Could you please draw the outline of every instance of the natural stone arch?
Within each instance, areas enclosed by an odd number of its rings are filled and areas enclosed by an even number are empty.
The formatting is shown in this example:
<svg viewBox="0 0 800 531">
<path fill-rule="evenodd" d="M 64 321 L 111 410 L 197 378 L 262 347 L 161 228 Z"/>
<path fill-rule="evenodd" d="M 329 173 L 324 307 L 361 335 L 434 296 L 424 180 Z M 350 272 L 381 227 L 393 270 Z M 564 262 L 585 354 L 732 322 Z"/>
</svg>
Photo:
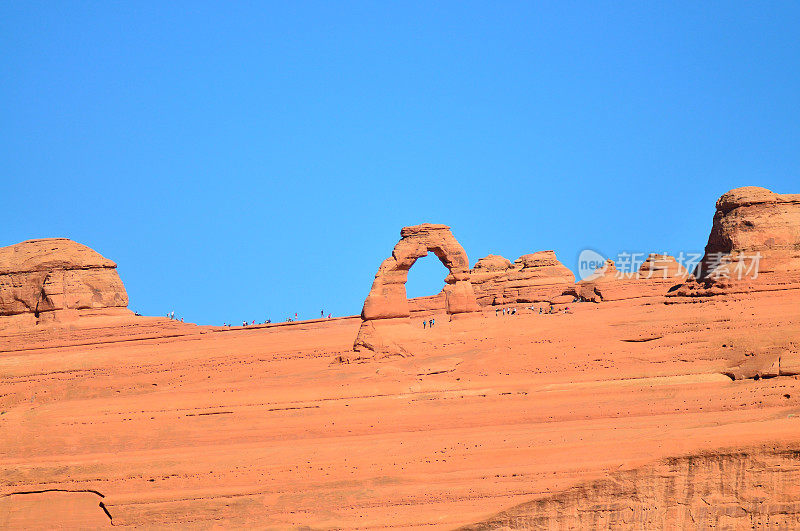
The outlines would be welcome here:
<svg viewBox="0 0 800 531">
<path fill-rule="evenodd" d="M 365 321 L 370 320 L 410 317 L 410 313 L 405 285 L 409 270 L 418 259 L 432 251 L 449 271 L 445 281 L 446 310 L 449 315 L 477 311 L 479 307 L 470 280 L 469 260 L 465 251 L 452 234 L 449 226 L 434 224 L 423 224 L 403 228 L 400 241 L 395 245 L 391 257 L 384 260 L 376 274 L 371 290 L 365 301 L 361 316 Z"/>
</svg>

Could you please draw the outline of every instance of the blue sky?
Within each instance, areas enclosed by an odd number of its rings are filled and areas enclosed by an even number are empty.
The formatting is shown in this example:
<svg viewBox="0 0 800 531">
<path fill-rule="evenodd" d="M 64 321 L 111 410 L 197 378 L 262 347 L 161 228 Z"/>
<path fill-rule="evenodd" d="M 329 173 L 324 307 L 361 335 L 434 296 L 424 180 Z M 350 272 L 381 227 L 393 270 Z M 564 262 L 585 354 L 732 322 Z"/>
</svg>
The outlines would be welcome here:
<svg viewBox="0 0 800 531">
<path fill-rule="evenodd" d="M 587 246 L 603 253 L 702 250 L 708 236 L 716 198 L 731 188 L 755 184 L 783 193 L 800 191 L 800 4 L 789 2 L 274 2 L 197 2 L 3 2 L 0 10 L 0 246 L 38 237 L 65 236 L 86 244 L 117 262 L 134 310 L 153 315 L 171 311 L 202 324 L 318 316 L 321 308 L 336 315 L 358 313 L 378 265 L 390 252 L 402 226 L 424 222 L 449 224 L 473 261 L 492 252 L 509 257 L 552 248 L 567 266 L 576 270 L 578 253 Z M 433 294 L 440 289 L 445 270 L 430 255 L 410 270 L 409 295 Z"/>
</svg>

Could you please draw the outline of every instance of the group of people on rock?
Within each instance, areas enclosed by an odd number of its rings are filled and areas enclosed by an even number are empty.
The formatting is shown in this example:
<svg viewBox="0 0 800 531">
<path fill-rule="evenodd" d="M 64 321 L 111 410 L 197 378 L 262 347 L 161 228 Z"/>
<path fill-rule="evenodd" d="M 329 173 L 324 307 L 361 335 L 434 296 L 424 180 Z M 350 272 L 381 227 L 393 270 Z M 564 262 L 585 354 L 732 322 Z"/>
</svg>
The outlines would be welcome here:
<svg viewBox="0 0 800 531">
<path fill-rule="evenodd" d="M 182 317 L 179 319 L 175 317 L 175 312 L 173 311 L 166 313 L 166 317 L 170 319 L 171 320 L 179 320 L 180 322 L 184 322 L 184 320 Z"/>
<path fill-rule="evenodd" d="M 545 314 L 568 313 L 572 313 L 569 306 L 566 306 L 559 310 L 558 311 L 554 305 L 550 304 L 546 309 L 541 306 L 531 306 L 526 309 L 528 309 L 535 314 L 537 310 L 540 315 Z M 495 315 L 512 316 L 517 314 L 517 307 L 508 308 L 504 307 L 502 308 L 495 308 Z M 435 319 L 431 318 L 430 320 L 422 320 L 423 329 L 432 328 L 435 324 Z M 579 298 L 574 297 L 572 303 L 581 302 Z"/>
<path fill-rule="evenodd" d="M 536 313 L 538 309 L 538 314 L 545 314 L 568 313 L 572 313 L 569 306 L 564 306 L 561 310 L 557 310 L 555 306 L 551 304 L 547 307 L 538 306 L 531 306 L 527 308 L 534 313 Z M 495 311 L 496 316 L 503 315 L 516 315 L 517 311 L 516 307 L 510 308 L 496 308 Z M 577 303 L 582 301 L 578 297 L 574 297 L 572 302 Z"/>
<path fill-rule="evenodd" d="M 272 322 L 270 318 L 262 322 L 257 323 L 254 319 L 249 324 L 248 321 L 243 321 L 242 326 L 244 327 L 258 325 L 270 324 Z M 228 323 L 223 323 L 224 328 L 225 327 L 229 327 L 233 326 L 232 324 Z"/>
<path fill-rule="evenodd" d="M 246 320 L 242 322 L 242 327 L 271 324 L 272 323 L 271 319 L 268 319 L 263 322 L 258 323 L 254 320 L 248 323 Z M 295 313 L 293 317 L 291 316 L 286 318 L 285 322 L 293 322 L 299 320 L 298 313 Z M 321 310 L 321 319 L 325 319 L 325 315 L 324 310 Z M 223 326 L 228 327 L 233 326 L 229 323 L 223 323 Z M 327 318 L 330 319 L 332 318 L 332 314 L 328 312 Z M 166 315 L 170 318 L 170 313 Z M 173 317 L 175 312 L 172 312 Z"/>
</svg>

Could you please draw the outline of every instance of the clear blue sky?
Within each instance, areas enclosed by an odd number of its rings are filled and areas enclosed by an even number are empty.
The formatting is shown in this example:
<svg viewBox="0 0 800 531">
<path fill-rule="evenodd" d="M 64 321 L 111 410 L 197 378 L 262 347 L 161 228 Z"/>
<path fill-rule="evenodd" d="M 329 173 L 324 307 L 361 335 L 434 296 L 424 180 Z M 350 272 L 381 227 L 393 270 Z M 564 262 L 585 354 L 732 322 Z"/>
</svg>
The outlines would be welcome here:
<svg viewBox="0 0 800 531">
<path fill-rule="evenodd" d="M 38 237 L 65 236 L 86 244 L 117 262 L 134 310 L 153 315 L 171 311 L 199 324 L 318 316 L 321 308 L 336 315 L 358 313 L 378 265 L 390 252 L 402 226 L 424 222 L 448 223 L 473 261 L 490 253 L 510 257 L 551 248 L 573 270 L 580 250 L 589 246 L 602 252 L 703 250 L 718 196 L 735 186 L 760 185 L 783 193 L 800 191 L 800 5 L 795 2 L 138 2 L 15 2 L 0 4 L 0 246 Z M 444 269 L 430 256 L 410 271 L 409 295 L 433 294 L 441 288 Z"/>
</svg>

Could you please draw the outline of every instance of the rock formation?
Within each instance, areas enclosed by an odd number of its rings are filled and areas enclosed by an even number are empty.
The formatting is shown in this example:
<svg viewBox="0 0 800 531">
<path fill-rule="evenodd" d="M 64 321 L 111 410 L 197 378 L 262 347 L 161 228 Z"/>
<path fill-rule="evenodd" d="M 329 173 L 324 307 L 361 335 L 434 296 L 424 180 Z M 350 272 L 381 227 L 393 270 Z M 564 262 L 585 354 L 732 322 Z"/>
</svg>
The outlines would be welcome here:
<svg viewBox="0 0 800 531">
<path fill-rule="evenodd" d="M 68 311 L 109 308 L 125 308 L 128 303 L 127 293 L 116 271 L 116 264 L 88 247 L 64 238 L 51 238 L 26 241 L 18 244 L 0 248 L 0 316 L 20 316 L 16 319 L 31 324 L 46 316 L 53 318 Z"/>
<path fill-rule="evenodd" d="M 722 349 L 730 364 L 722 372 L 734 380 L 770 378 L 782 376 L 795 376 L 800 375 L 800 325 L 786 323 L 781 329 L 757 334 L 750 334 L 727 341 Z"/>
<path fill-rule="evenodd" d="M 432 251 L 450 272 L 445 279 L 446 284 L 441 294 L 413 304 L 415 310 L 433 310 L 441 303 L 443 294 L 445 310 L 450 316 L 480 311 L 470 279 L 469 261 L 465 251 L 452 234 L 448 226 L 436 224 L 422 224 L 402 228 L 400 241 L 395 245 L 391 256 L 384 261 L 379 268 L 362 310 L 362 325 L 353 347 L 356 356 L 352 359 L 377 358 L 397 355 L 404 356 L 409 355 L 402 347 L 391 340 L 397 327 L 407 327 L 411 311 L 405 287 L 409 270 L 418 259 Z M 351 361 L 344 356 L 339 361 Z"/>
<path fill-rule="evenodd" d="M 453 236 L 448 226 L 434 224 L 424 224 L 402 228 L 400 241 L 395 245 L 392 255 L 381 264 L 362 310 L 362 320 L 370 320 L 409 317 L 410 311 L 405 287 L 408 271 L 419 258 L 427 256 L 428 252 L 433 252 L 450 272 L 445 280 L 446 285 L 444 289 L 447 314 L 454 314 L 478 311 L 478 307 L 470 278 L 469 262 L 465 251 Z"/>
<path fill-rule="evenodd" d="M 721 196 L 716 204 L 716 210 L 704 257 L 687 283 L 674 292 L 675 296 L 704 296 L 730 292 L 743 292 L 800 287 L 800 194 L 778 194 L 761 187 L 744 187 L 732 190 Z"/>
<path fill-rule="evenodd" d="M 471 279 L 479 303 L 483 306 L 519 303 L 549 302 L 565 294 L 574 292 L 574 274 L 557 259 L 554 251 L 550 250 L 523 255 L 512 263 L 502 256 L 490 255 L 477 261 L 471 272 Z"/>
<path fill-rule="evenodd" d="M 533 311 L 454 314 L 487 317 L 449 320 L 439 311 L 434 328 L 422 328 L 422 318 L 323 319 L 258 327 L 198 327 L 161 318 L 71 322 L 69 326 L 0 330 L 0 449 L 0 528 L 42 529 L 111 526 L 129 528 L 218 527 L 335 528 L 450 528 L 796 529 L 800 528 L 800 289 L 772 289 L 726 297 L 672 299 L 640 297 L 605 304 L 565 304 L 572 311 L 543 314 Z M 633 279 L 615 279 L 612 262 L 585 285 L 604 300 L 640 293 L 663 275 L 684 274 L 669 257 L 652 255 Z M 89 251 L 89 261 L 15 260 L 13 271 L 61 270 L 78 274 L 111 264 Z M 493 281 L 507 284 L 518 267 L 499 256 L 476 263 L 469 276 L 499 272 Z M 104 312 L 115 308 L 47 311 Z M 343 363 L 380 358 L 382 364 Z M 4 305 L 19 302 L 4 291 Z M 30 310 L 0 320 L 34 315 Z M 4 280 L 10 275 L 4 250 Z"/>
<path fill-rule="evenodd" d="M 613 260 L 608 259 L 603 267 L 597 270 L 594 274 L 578 283 L 577 292 L 583 300 L 595 302 L 621 300 L 644 297 L 665 296 L 670 289 L 684 281 L 688 275 L 686 269 L 678 263 L 676 259 L 670 255 L 651 253 L 636 272 L 632 273 L 622 272 L 617 269 Z"/>
<path fill-rule="evenodd" d="M 462 530 L 518 529 L 742 529 L 766 528 L 783 529 L 795 528 L 800 520 L 800 505 L 796 501 L 796 486 L 800 479 L 797 450 L 754 448 L 736 452 L 707 453 L 670 458 L 632 470 L 621 470 L 604 479 L 577 485 L 567 490 L 510 508 L 482 522 L 462 527 Z"/>
</svg>

